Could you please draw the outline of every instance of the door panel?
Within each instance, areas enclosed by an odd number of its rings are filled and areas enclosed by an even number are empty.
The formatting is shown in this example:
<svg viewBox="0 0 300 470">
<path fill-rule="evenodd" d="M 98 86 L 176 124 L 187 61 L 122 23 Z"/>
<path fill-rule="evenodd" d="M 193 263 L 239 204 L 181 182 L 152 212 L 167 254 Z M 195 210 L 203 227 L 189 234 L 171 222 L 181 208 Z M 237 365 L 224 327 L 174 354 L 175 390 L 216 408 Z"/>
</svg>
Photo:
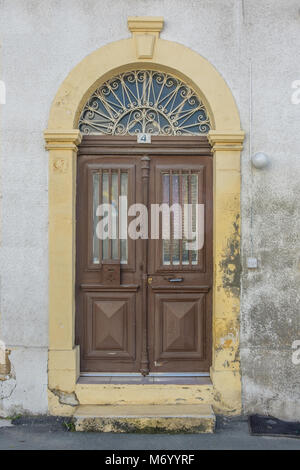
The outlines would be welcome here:
<svg viewBox="0 0 300 470">
<path fill-rule="evenodd" d="M 177 361 L 178 359 L 193 360 L 199 360 L 203 359 L 204 320 L 205 312 L 205 307 L 204 303 L 205 299 L 204 294 L 197 294 L 173 293 L 155 294 L 155 322 L 157 326 L 155 330 L 155 346 L 154 357 L 155 361 L 159 361 L 163 359 L 170 361 Z"/>
<path fill-rule="evenodd" d="M 171 214 L 170 240 L 162 240 L 162 231 L 158 240 L 149 240 L 149 352 L 151 372 L 204 372 L 209 370 L 211 359 L 211 297 L 212 273 L 212 161 L 210 157 L 179 156 L 175 157 L 156 156 L 151 159 L 150 192 L 152 204 L 178 204 L 183 208 L 184 204 L 204 204 L 204 236 L 202 249 L 187 249 L 189 237 L 184 236 L 185 217 L 189 217 L 188 224 L 195 231 L 195 213 L 186 213 L 182 210 L 181 215 L 175 212 Z M 176 240 L 176 220 L 182 227 L 183 237 Z"/>
<path fill-rule="evenodd" d="M 207 337 L 211 327 L 210 314 L 210 296 L 209 292 L 205 293 L 195 292 L 184 292 L 184 289 L 180 290 L 169 289 L 162 292 L 153 292 L 154 299 L 153 312 L 153 340 L 154 344 L 152 361 L 150 363 L 150 370 L 154 372 L 203 372 L 207 371 L 210 364 L 210 344 Z"/>
<path fill-rule="evenodd" d="M 135 305 L 135 293 L 130 293 L 112 292 L 108 293 L 104 292 L 87 292 L 85 295 L 86 308 L 85 309 L 85 316 L 86 332 L 84 346 L 85 354 L 84 361 L 92 361 L 102 360 L 104 365 L 108 360 L 110 368 L 112 358 L 115 363 L 122 359 L 134 362 L 136 354 L 135 335 L 135 316 L 136 312 Z"/>
<path fill-rule="evenodd" d="M 78 163 L 77 221 L 76 310 L 76 338 L 80 345 L 81 361 L 81 372 L 136 372 L 140 371 L 141 347 L 142 312 L 140 285 L 141 281 L 140 268 L 136 269 L 136 256 L 141 256 L 140 242 L 120 237 L 125 226 L 127 230 L 127 208 L 119 207 L 119 196 L 126 196 L 128 206 L 137 202 L 141 192 L 140 173 L 140 163 L 137 157 L 80 155 Z M 102 239 L 107 227 L 98 225 L 105 216 L 111 216 L 111 222 L 115 223 L 115 233 L 110 237 Z M 99 204 L 112 204 L 113 212 L 98 212 Z"/>
</svg>

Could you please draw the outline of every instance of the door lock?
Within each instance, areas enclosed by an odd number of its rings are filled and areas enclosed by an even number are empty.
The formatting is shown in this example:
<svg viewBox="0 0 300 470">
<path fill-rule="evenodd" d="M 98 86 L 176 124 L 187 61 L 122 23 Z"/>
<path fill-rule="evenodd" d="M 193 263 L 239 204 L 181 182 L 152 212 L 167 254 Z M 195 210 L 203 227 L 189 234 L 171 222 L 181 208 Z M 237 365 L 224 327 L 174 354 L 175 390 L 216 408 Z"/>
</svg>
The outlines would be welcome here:
<svg viewBox="0 0 300 470">
<path fill-rule="evenodd" d="M 153 278 L 152 277 L 148 277 L 148 284 L 150 285 L 152 282 Z"/>
</svg>

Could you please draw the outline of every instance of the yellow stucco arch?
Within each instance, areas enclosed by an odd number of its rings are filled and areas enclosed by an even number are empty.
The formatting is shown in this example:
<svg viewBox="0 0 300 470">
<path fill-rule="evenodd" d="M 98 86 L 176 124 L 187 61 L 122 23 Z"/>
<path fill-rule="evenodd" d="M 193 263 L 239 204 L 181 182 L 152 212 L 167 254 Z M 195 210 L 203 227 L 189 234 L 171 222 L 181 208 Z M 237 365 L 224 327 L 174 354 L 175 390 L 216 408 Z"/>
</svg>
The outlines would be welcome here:
<svg viewBox="0 0 300 470">
<path fill-rule="evenodd" d="M 157 39 L 152 59 L 136 59 L 135 40 L 131 38 L 111 43 L 96 50 L 82 60 L 69 74 L 60 87 L 51 106 L 48 129 L 76 129 L 80 111 L 90 95 L 99 85 L 117 73 L 137 67 L 142 68 L 151 68 L 172 73 L 176 75 L 192 87 L 205 103 L 212 118 L 214 130 L 231 131 L 240 131 L 240 120 L 238 110 L 231 91 L 222 77 L 211 63 L 194 51 L 181 44 L 160 39 Z"/>
<path fill-rule="evenodd" d="M 217 412 L 236 414 L 241 413 L 241 386 L 239 352 L 239 288 L 237 284 L 240 262 L 239 238 L 240 190 L 240 156 L 244 135 L 240 128 L 239 113 L 231 91 L 220 74 L 208 61 L 192 50 L 180 44 L 160 39 L 159 35 L 163 22 L 161 18 L 135 18 L 128 22 L 133 37 L 103 46 L 82 60 L 69 74 L 60 87 L 52 103 L 47 129 L 44 134 L 49 157 L 49 355 L 48 370 L 49 412 L 58 415 L 72 415 L 75 408 L 59 400 L 60 393 L 75 394 L 79 404 L 115 403 L 120 399 L 129 403 L 153 401 L 153 389 L 147 392 L 147 386 L 143 386 L 143 394 L 138 387 L 131 386 L 115 391 L 112 386 L 82 386 L 76 382 L 80 373 L 79 347 L 75 345 L 75 228 L 76 172 L 77 146 L 82 139 L 77 124 L 80 112 L 88 98 L 99 85 L 116 73 L 137 68 L 150 68 L 172 73 L 193 88 L 207 107 L 213 127 L 208 136 L 214 155 L 214 283 L 213 306 L 213 363 L 211 369 L 211 386 L 206 386 L 201 393 L 198 386 L 196 399 L 193 387 L 185 387 L 190 401 L 199 400 L 199 392 L 206 404 L 212 404 Z M 176 385 L 170 388 L 157 389 L 157 400 L 176 400 Z"/>
</svg>

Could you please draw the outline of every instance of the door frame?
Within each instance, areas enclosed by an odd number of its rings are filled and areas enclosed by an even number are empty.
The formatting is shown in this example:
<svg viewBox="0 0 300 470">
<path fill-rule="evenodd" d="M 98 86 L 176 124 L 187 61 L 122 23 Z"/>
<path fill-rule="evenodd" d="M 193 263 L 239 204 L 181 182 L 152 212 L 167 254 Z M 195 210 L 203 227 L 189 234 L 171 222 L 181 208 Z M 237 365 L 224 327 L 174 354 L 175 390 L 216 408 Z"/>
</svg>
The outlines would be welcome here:
<svg viewBox="0 0 300 470">
<path fill-rule="evenodd" d="M 213 284 L 213 360 L 210 372 L 214 388 L 216 409 L 223 413 L 237 414 L 241 413 L 241 383 L 239 349 L 240 284 L 240 155 L 245 134 L 241 130 L 238 110 L 232 93 L 222 77 L 208 61 L 195 52 L 181 44 L 160 39 L 159 35 L 163 22 L 142 18 L 137 29 L 138 17 L 133 28 L 129 25 L 133 37 L 103 46 L 85 58 L 74 68 L 60 87 L 52 105 L 47 129 L 44 134 L 46 148 L 49 152 L 49 337 L 48 382 L 49 412 L 55 414 L 69 414 L 71 406 L 58 401 L 59 393 L 74 394 L 79 373 L 79 349 L 75 344 L 75 275 L 76 171 L 77 149 L 82 137 L 77 128 L 78 118 L 88 96 L 105 80 L 117 73 L 135 68 L 150 68 L 174 74 L 193 87 L 207 107 L 214 128 L 207 135 L 213 151 L 214 181 L 213 195 L 214 203 L 213 223 L 214 227 L 213 246 L 214 265 Z M 150 49 L 148 42 L 149 38 L 152 45 Z"/>
</svg>

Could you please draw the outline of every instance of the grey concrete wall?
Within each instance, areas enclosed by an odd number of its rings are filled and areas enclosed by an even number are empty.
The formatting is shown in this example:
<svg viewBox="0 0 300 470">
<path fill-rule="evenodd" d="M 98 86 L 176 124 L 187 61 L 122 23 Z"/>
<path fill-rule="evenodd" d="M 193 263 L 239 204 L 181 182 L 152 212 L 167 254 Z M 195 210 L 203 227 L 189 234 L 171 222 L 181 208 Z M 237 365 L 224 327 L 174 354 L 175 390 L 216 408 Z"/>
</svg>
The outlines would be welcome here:
<svg viewBox="0 0 300 470">
<path fill-rule="evenodd" d="M 127 15 L 162 15 L 166 19 L 162 38 L 183 43 L 209 60 L 224 77 L 236 100 L 247 137 L 242 158 L 242 237 L 241 356 L 243 376 L 243 400 L 245 412 L 269 413 L 286 418 L 300 418 L 300 365 L 292 365 L 292 340 L 300 339 L 299 304 L 300 259 L 299 255 L 300 137 L 299 127 L 300 105 L 291 104 L 291 82 L 300 78 L 299 61 L 300 5 L 297 0 L 28 0 L 0 0 L 0 77 L 7 85 L 7 104 L 1 106 L 1 252 L 0 256 L 1 290 L 0 338 L 11 348 L 12 377 L 0 383 L 0 414 L 26 411 L 41 413 L 47 411 L 47 357 L 48 303 L 47 227 L 48 219 L 47 196 L 47 155 L 44 149 L 42 133 L 46 126 L 51 103 L 59 86 L 71 69 L 89 53 L 109 42 L 128 37 Z M 266 151 L 271 159 L 270 167 L 261 171 L 252 169 L 249 159 L 249 121 L 250 59 L 252 63 L 253 93 L 252 151 Z M 245 260 L 250 254 L 259 258 L 259 269 L 248 272 Z"/>
<path fill-rule="evenodd" d="M 241 318 L 241 349 L 244 407 L 246 412 L 260 412 L 292 419 L 300 418 L 300 366 L 292 363 L 292 341 L 300 339 L 299 302 L 300 208 L 299 204 L 300 190 L 300 135 L 299 131 L 300 115 L 300 106 L 291 103 L 291 83 L 300 77 L 299 60 L 300 19 L 298 2 L 290 1 L 245 1 L 243 47 L 246 56 L 252 61 L 253 95 L 252 152 L 263 150 L 271 157 L 270 167 L 265 170 L 252 169 L 248 162 L 248 151 L 244 151 L 242 169 L 242 230 L 243 264 Z M 245 259 L 253 251 L 259 262 L 259 269 L 252 272 L 247 271 Z M 243 124 L 248 132 L 247 109 L 240 105 Z"/>
</svg>

